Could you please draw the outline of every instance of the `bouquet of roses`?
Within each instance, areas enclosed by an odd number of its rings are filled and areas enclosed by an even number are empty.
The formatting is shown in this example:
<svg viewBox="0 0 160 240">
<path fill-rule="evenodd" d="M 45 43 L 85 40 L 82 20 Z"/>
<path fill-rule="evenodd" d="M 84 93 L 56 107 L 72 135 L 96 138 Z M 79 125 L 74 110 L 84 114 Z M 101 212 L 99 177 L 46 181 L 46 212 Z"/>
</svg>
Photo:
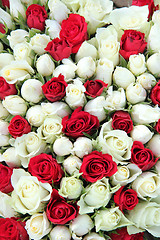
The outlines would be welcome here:
<svg viewBox="0 0 160 240">
<path fill-rule="evenodd" d="M 0 6 L 0 163 L 0 239 L 15 240 L 41 239 L 60 240 L 100 240 L 111 239 L 142 240 L 146 231 L 154 237 L 160 237 L 160 84 L 160 0 L 133 0 L 132 6 L 117 9 L 113 9 L 113 1 L 106 0 L 1 0 Z"/>
</svg>

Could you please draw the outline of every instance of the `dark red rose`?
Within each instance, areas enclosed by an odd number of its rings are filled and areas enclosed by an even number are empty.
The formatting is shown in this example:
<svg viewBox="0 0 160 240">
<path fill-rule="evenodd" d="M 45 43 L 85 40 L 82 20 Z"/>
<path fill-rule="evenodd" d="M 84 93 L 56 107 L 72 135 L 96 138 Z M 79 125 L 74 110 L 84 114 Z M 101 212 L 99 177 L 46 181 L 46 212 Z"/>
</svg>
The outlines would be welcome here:
<svg viewBox="0 0 160 240">
<path fill-rule="evenodd" d="M 160 134 L 160 119 L 159 119 L 155 126 L 155 130 Z"/>
<path fill-rule="evenodd" d="M 145 148 L 143 144 L 142 143 L 138 141 L 134 141 L 131 150 L 131 162 L 137 165 L 143 171 L 149 170 L 149 169 L 153 167 L 158 160 L 158 158 L 154 158 L 153 152 L 149 149 Z"/>
<path fill-rule="evenodd" d="M 151 0 L 150 4 L 148 6 L 149 12 L 148 16 L 148 20 L 149 22 L 152 18 L 152 16 L 154 12 L 155 11 L 159 10 L 159 5 L 156 5 L 155 7 L 154 0 Z"/>
<path fill-rule="evenodd" d="M 25 222 L 17 221 L 17 219 L 15 218 L 0 218 L 0 239 L 3 240 L 29 240 L 29 236 L 28 236 L 27 232 L 24 227 L 25 227 Z"/>
<path fill-rule="evenodd" d="M 0 164 L 0 191 L 4 193 L 9 193 L 13 191 L 13 188 L 11 184 L 11 176 L 13 172 L 13 169 L 7 166 L 5 166 L 2 164 Z"/>
<path fill-rule="evenodd" d="M 67 42 L 72 48 L 72 53 L 77 53 L 82 43 L 86 40 L 87 40 L 87 23 L 85 22 L 85 18 L 77 14 L 70 14 L 68 18 L 67 19 L 62 21 L 61 27 L 60 36 L 61 39 L 65 39 Z"/>
<path fill-rule="evenodd" d="M 17 92 L 16 88 L 14 84 L 8 84 L 4 78 L 2 77 L 0 77 L 0 99 L 2 100 L 7 96 L 12 95 L 16 95 L 17 93 Z"/>
<path fill-rule="evenodd" d="M 15 138 L 22 136 L 23 134 L 27 134 L 27 133 L 31 132 L 31 127 L 28 121 L 19 115 L 15 115 L 17 116 L 13 117 L 9 124 L 8 129 L 10 134 Z"/>
<path fill-rule="evenodd" d="M 63 39 L 56 38 L 54 39 L 50 42 L 48 44 L 46 48 L 44 49 L 48 52 L 49 52 L 52 57 L 57 61 L 61 60 L 65 58 L 68 58 L 70 55 L 72 51 L 72 49 L 67 42 Z"/>
<path fill-rule="evenodd" d="M 44 6 L 41 6 L 37 4 L 33 4 L 29 6 L 26 11 L 27 22 L 27 26 L 28 24 L 29 28 L 33 28 L 38 29 L 42 31 L 44 30 L 45 26 L 45 20 L 46 20 L 48 16 Z"/>
<path fill-rule="evenodd" d="M 99 127 L 99 121 L 97 117 L 88 113 L 89 112 L 82 111 L 82 107 L 78 107 L 72 114 L 69 119 L 69 116 L 65 116 L 62 120 L 62 127 L 63 125 L 62 131 L 68 136 L 75 138 L 82 136 L 84 136 L 83 132 L 84 132 L 90 135 L 94 134 L 95 132 Z"/>
<path fill-rule="evenodd" d="M 160 107 L 160 80 L 159 80 L 156 85 L 152 88 L 150 95 L 150 97 L 152 101 L 154 104 L 158 104 Z"/>
<path fill-rule="evenodd" d="M 9 8 L 10 7 L 9 0 L 1 0 L 3 7 L 8 7 Z"/>
<path fill-rule="evenodd" d="M 76 218 L 78 214 L 79 208 L 76 203 L 67 203 L 65 199 L 61 196 L 59 195 L 57 190 L 55 189 L 53 189 L 49 203 L 47 206 L 47 208 L 46 213 L 48 218 L 52 223 L 57 224 L 61 224 L 63 225 L 75 218 Z"/>
<path fill-rule="evenodd" d="M 132 5 L 140 6 L 149 5 L 150 4 L 152 0 L 132 0 Z"/>
<path fill-rule="evenodd" d="M 59 101 L 60 100 L 65 96 L 66 92 L 66 87 L 69 85 L 65 82 L 64 77 L 64 76 L 60 74 L 58 77 L 54 77 L 49 81 L 45 83 L 42 87 L 43 92 L 46 98 L 51 102 Z"/>
<path fill-rule="evenodd" d="M 141 53 L 143 53 L 146 47 L 147 43 L 145 40 L 145 34 L 141 32 L 134 30 L 125 30 L 124 33 L 121 38 L 120 45 L 120 50 L 119 52 L 122 56 L 124 58 L 127 60 L 129 59 L 130 55 Z"/>
<path fill-rule="evenodd" d="M 137 192 L 132 189 L 126 189 L 125 191 L 124 186 L 120 188 L 114 195 L 114 203 L 115 201 L 116 205 L 118 205 L 120 210 L 123 212 L 123 210 L 130 210 L 134 209 L 134 208 L 138 203 L 138 201 Z"/>
<path fill-rule="evenodd" d="M 47 182 L 51 184 L 53 180 L 54 184 L 60 183 L 59 182 L 60 180 L 64 174 L 63 170 L 61 168 L 60 164 L 58 164 L 56 159 L 52 157 L 52 156 L 45 153 L 43 153 L 39 155 L 31 158 L 29 162 L 28 169 L 28 170 L 32 175 L 37 177 L 39 181 L 43 182 Z"/>
<path fill-rule="evenodd" d="M 1 23 L 0 24 L 0 33 L 5 34 L 6 33 L 5 29 L 5 25 Z"/>
<path fill-rule="evenodd" d="M 103 91 L 103 89 L 107 87 L 109 85 L 100 80 L 87 80 L 85 84 L 84 83 L 84 88 L 85 86 L 86 90 L 85 94 L 94 98 L 101 95 Z"/>
<path fill-rule="evenodd" d="M 83 159 L 83 161 L 79 172 L 84 174 L 82 175 L 85 180 L 92 183 L 97 181 L 98 180 L 103 178 L 104 177 L 109 177 L 113 175 L 113 174 L 117 172 L 117 164 L 112 160 L 112 156 L 108 154 L 102 154 L 102 152 L 94 151 L 89 154 L 84 156 Z"/>
<path fill-rule="evenodd" d="M 130 133 L 132 131 L 133 127 L 133 123 L 131 118 L 129 114 L 130 113 L 128 113 L 124 111 L 116 111 L 112 116 L 112 128 L 115 129 L 119 129 L 125 131 L 126 133 Z"/>
<path fill-rule="evenodd" d="M 116 229 L 116 232 L 118 233 L 112 233 L 109 235 L 112 240 L 143 240 L 143 238 L 144 232 L 139 233 L 135 234 L 133 234 L 129 235 L 127 231 L 127 229 L 125 226 L 124 228 L 118 229 Z"/>
</svg>

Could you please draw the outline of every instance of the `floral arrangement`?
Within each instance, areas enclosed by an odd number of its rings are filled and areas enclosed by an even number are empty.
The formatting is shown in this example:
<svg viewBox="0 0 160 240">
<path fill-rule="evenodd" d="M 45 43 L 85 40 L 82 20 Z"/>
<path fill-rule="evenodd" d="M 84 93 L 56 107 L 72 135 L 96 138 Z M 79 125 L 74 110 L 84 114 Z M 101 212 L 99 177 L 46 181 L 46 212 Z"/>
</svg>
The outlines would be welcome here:
<svg viewBox="0 0 160 240">
<path fill-rule="evenodd" d="M 108 239 L 143 240 L 145 231 L 156 238 L 160 238 L 160 83 L 160 0 L 133 0 L 132 6 L 114 9 L 112 0 L 2 0 L 0 10 L 0 159 L 0 239 L 15 240 L 42 239 L 49 240 L 103 240 Z"/>
</svg>

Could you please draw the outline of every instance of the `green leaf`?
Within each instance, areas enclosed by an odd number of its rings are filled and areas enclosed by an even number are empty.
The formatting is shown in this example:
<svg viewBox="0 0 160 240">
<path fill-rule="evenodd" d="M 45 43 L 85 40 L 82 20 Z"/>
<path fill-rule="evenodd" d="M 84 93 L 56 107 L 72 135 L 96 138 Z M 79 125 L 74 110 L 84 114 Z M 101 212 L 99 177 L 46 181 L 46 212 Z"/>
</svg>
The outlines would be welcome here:
<svg viewBox="0 0 160 240">
<path fill-rule="evenodd" d="M 41 31 L 37 29 L 31 28 L 29 31 L 29 37 L 31 38 L 38 33 L 41 33 Z"/>
<path fill-rule="evenodd" d="M 84 136 L 85 136 L 92 140 L 92 136 L 91 136 L 88 134 L 84 132 L 82 132 Z"/>
<path fill-rule="evenodd" d="M 128 68 L 127 67 L 127 62 L 120 54 L 120 64 L 118 64 L 122 67 Z"/>
<path fill-rule="evenodd" d="M 45 84 L 45 80 L 41 74 L 39 73 L 38 72 L 35 76 L 35 78 L 36 78 L 43 84 Z"/>
<path fill-rule="evenodd" d="M 64 161 L 64 156 L 57 156 L 56 159 L 58 163 L 63 163 Z"/>
<path fill-rule="evenodd" d="M 14 116 L 15 115 L 10 115 L 12 114 L 8 115 L 5 119 L 5 121 L 10 122 Z"/>
</svg>

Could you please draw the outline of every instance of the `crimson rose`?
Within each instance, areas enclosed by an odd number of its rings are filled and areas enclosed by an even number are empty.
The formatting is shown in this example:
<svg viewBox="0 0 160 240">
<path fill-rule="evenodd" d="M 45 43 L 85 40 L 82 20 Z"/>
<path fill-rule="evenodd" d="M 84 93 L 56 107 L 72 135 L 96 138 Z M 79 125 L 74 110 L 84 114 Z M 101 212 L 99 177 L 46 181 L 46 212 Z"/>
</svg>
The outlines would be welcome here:
<svg viewBox="0 0 160 240">
<path fill-rule="evenodd" d="M 5 29 L 5 25 L 1 23 L 0 24 L 0 33 L 5 34 L 6 33 Z"/>
<path fill-rule="evenodd" d="M 156 158 L 155 160 L 153 153 L 150 149 L 145 148 L 143 144 L 142 143 L 138 141 L 134 141 L 131 150 L 131 162 L 137 165 L 143 171 L 149 170 L 152 166 L 153 167 L 158 160 L 160 158 Z"/>
<path fill-rule="evenodd" d="M 61 60 L 65 58 L 68 58 L 70 55 L 72 51 L 72 49 L 67 42 L 63 39 L 56 38 L 54 39 L 50 42 L 48 43 L 46 48 L 44 49 L 48 52 L 49 52 L 52 57 L 57 61 Z"/>
<path fill-rule="evenodd" d="M 135 234 L 133 234 L 129 235 L 127 231 L 127 229 L 125 226 L 124 228 L 118 229 L 116 229 L 116 232 L 118 233 L 112 233 L 109 235 L 112 240 L 143 240 L 143 238 L 144 232 L 139 233 Z"/>
<path fill-rule="evenodd" d="M 12 95 L 16 95 L 17 93 L 17 92 L 16 88 L 14 84 L 8 84 L 4 78 L 2 77 L 0 77 L 0 99 L 2 100 L 7 96 Z"/>
<path fill-rule="evenodd" d="M 71 220 L 77 217 L 79 208 L 78 207 L 76 203 L 67 203 L 65 199 L 61 196 L 59 195 L 57 190 L 55 189 L 53 189 L 49 203 L 47 206 L 47 208 L 46 213 L 48 218 L 52 223 L 56 224 L 60 224 L 64 225 L 65 224 Z"/>
<path fill-rule="evenodd" d="M 61 27 L 60 36 L 61 39 L 65 39 L 67 42 L 72 48 L 72 53 L 77 53 L 82 43 L 86 40 L 87 40 L 87 23 L 85 22 L 85 18 L 77 14 L 70 14 L 68 18 L 67 19 L 62 21 Z"/>
<path fill-rule="evenodd" d="M 28 236 L 27 232 L 24 227 L 25 227 L 25 223 L 17 220 L 16 218 L 0 218 L 0 239 L 3 240 L 29 240 L 29 236 Z"/>
<path fill-rule="evenodd" d="M 10 5 L 9 0 L 1 0 L 3 7 L 8 7 L 9 9 Z"/>
<path fill-rule="evenodd" d="M 44 6 L 41 6 L 37 4 L 33 4 L 29 6 L 26 11 L 27 23 L 27 24 L 29 27 L 30 28 L 35 28 L 40 30 L 43 31 L 45 27 L 45 21 L 47 18 L 47 13 Z"/>
<path fill-rule="evenodd" d="M 99 128 L 99 121 L 97 117 L 88 113 L 89 112 L 82 111 L 82 107 L 78 107 L 72 114 L 70 118 L 68 117 L 70 116 L 65 116 L 62 120 L 62 127 L 63 125 L 62 131 L 68 136 L 75 138 L 79 137 L 84 136 L 83 132 L 88 134 L 91 135 Z"/>
<path fill-rule="evenodd" d="M 124 58 L 127 60 L 129 59 L 130 55 L 141 53 L 143 53 L 146 47 L 147 43 L 145 40 L 145 34 L 139 31 L 133 30 L 125 30 L 124 33 L 121 38 L 120 45 L 120 50 L 119 52 L 122 56 Z"/>
<path fill-rule="evenodd" d="M 32 175 L 37 177 L 39 181 L 43 182 L 47 182 L 51 184 L 53 180 L 54 184 L 59 183 L 59 182 L 62 177 L 64 173 L 60 166 L 57 162 L 57 160 L 50 155 L 46 154 L 47 153 L 43 153 L 39 155 L 31 158 L 29 162 L 28 169 L 28 170 Z"/>
<path fill-rule="evenodd" d="M 54 77 L 49 81 L 45 83 L 42 87 L 43 92 L 46 98 L 51 102 L 59 101 L 60 100 L 65 96 L 66 92 L 66 87 L 69 85 L 65 82 L 64 77 L 61 73 L 58 77 Z"/>
<path fill-rule="evenodd" d="M 19 115 L 15 115 L 17 116 L 13 117 L 9 124 L 8 129 L 10 134 L 15 138 L 22 136 L 23 134 L 27 134 L 27 133 L 31 132 L 31 127 L 28 121 Z"/>
<path fill-rule="evenodd" d="M 116 111 L 112 116 L 112 128 L 115 129 L 119 129 L 125 131 L 126 133 L 130 133 L 133 128 L 133 123 L 131 118 L 129 114 L 130 113 L 128 113 L 124 111 Z"/>
<path fill-rule="evenodd" d="M 11 182 L 11 177 L 13 170 L 13 169 L 7 166 L 5 166 L 2 164 L 0 164 L 0 191 L 4 193 L 9 193 L 13 191 L 13 188 Z"/>
<path fill-rule="evenodd" d="M 102 93 L 104 88 L 108 86 L 109 85 L 100 80 L 87 80 L 84 85 L 84 86 L 86 89 L 86 90 L 85 94 L 94 98 L 101 95 Z"/>
<path fill-rule="evenodd" d="M 152 88 L 150 95 L 150 97 L 152 101 L 154 104 L 158 104 L 160 107 L 160 80 L 159 80 L 156 85 Z"/>
<path fill-rule="evenodd" d="M 140 6 L 149 5 L 150 4 L 152 0 L 132 0 L 132 5 Z"/>
<path fill-rule="evenodd" d="M 83 161 L 81 167 L 79 171 L 80 173 L 84 173 L 82 175 L 85 180 L 92 183 L 97 181 L 98 180 L 103 178 L 104 177 L 109 177 L 113 175 L 113 174 L 117 172 L 117 164 L 112 160 L 112 156 L 108 154 L 102 154 L 102 152 L 94 151 L 89 154 L 84 156 L 83 159 Z"/>
</svg>

